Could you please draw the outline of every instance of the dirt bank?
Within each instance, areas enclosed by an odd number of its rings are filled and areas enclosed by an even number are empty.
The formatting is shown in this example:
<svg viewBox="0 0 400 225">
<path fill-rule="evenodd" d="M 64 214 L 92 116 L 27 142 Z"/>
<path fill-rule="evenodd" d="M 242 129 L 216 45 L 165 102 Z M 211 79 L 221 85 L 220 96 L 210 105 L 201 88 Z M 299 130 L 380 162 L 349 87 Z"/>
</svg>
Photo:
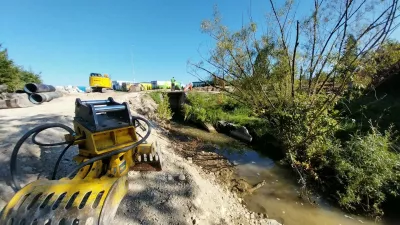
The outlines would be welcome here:
<svg viewBox="0 0 400 225">
<path fill-rule="evenodd" d="M 156 141 L 162 147 L 163 171 L 156 173 L 146 173 L 130 172 L 128 176 L 130 182 L 128 195 L 124 199 L 117 212 L 115 224 L 278 224 L 273 220 L 268 220 L 248 211 L 240 202 L 238 197 L 218 184 L 214 175 L 203 171 L 203 169 L 176 153 L 177 147 L 169 138 L 166 130 L 159 128 L 154 122 L 154 130 L 149 142 Z M 102 94 L 93 93 L 66 96 L 51 102 L 29 108 L 24 108 L 0 110 L 0 176 L 0 207 L 1 209 L 14 193 L 8 184 L 9 176 L 9 159 L 15 143 L 26 131 L 40 124 L 54 122 L 60 122 L 71 126 L 74 113 L 74 103 L 76 96 L 85 99 L 103 99 L 110 94 L 118 101 L 130 101 L 134 115 L 141 109 L 145 111 L 141 95 L 137 93 L 126 94 L 122 93 Z M 49 177 L 52 172 L 56 159 L 62 148 L 47 148 L 30 145 L 29 141 L 21 149 L 19 156 L 20 182 L 25 183 L 41 178 L 45 179 Z M 60 167 L 59 176 L 65 175 L 74 164 L 71 159 L 78 149 L 74 148 L 65 155 Z M 40 140 L 44 142 L 57 142 L 62 140 L 64 132 L 56 129 L 41 135 Z"/>
</svg>

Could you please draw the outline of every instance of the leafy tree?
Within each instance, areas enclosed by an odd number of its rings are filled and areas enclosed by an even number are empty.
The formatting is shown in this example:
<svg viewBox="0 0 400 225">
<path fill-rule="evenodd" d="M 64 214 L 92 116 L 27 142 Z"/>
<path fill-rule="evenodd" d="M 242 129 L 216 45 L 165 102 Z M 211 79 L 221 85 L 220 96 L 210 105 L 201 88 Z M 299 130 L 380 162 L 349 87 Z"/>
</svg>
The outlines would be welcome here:
<svg viewBox="0 0 400 225">
<path fill-rule="evenodd" d="M 37 83 L 41 83 L 40 75 L 35 73 L 31 71 L 28 71 L 16 65 L 15 64 L 8 56 L 7 49 L 5 49 L 1 50 L 1 44 L 0 47 L 0 84 L 6 84 L 8 87 L 8 91 L 14 91 L 18 89 L 22 89 L 24 84 L 32 82 Z"/>
<path fill-rule="evenodd" d="M 267 126 L 273 128 L 273 134 L 283 145 L 287 153 L 287 160 L 299 175 L 305 190 L 307 180 L 315 180 L 323 184 L 329 181 L 329 176 L 324 176 L 330 160 L 327 156 L 328 150 L 335 147 L 338 141 L 333 135 L 339 129 L 340 115 L 335 109 L 338 100 L 344 97 L 348 89 L 348 82 L 354 80 L 357 70 L 362 69 L 363 61 L 374 58 L 382 47 L 388 36 L 397 26 L 395 18 L 398 18 L 398 0 L 381 1 L 377 0 L 357 0 L 329 1 L 315 0 L 309 14 L 302 18 L 296 18 L 296 7 L 293 0 L 287 0 L 280 9 L 273 0 L 269 0 L 270 10 L 268 14 L 268 31 L 263 33 L 257 30 L 257 25 L 250 19 L 249 24 L 236 31 L 230 31 L 222 22 L 219 12 L 215 10 L 213 19 L 204 21 L 201 25 L 202 31 L 207 34 L 216 42 L 216 46 L 210 52 L 210 56 L 197 63 L 190 62 L 193 75 L 200 77 L 199 73 L 216 76 L 232 87 L 224 90 L 233 98 L 253 109 L 255 114 L 267 119 Z M 326 88 L 336 77 L 331 90 Z"/>
</svg>

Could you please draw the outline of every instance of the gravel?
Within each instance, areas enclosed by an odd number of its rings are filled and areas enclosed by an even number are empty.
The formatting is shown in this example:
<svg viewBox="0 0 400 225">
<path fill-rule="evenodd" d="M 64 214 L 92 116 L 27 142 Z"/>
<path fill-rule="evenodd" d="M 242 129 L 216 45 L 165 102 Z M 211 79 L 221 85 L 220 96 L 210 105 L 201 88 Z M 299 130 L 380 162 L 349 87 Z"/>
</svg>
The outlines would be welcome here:
<svg viewBox="0 0 400 225">
<path fill-rule="evenodd" d="M 154 124 L 153 135 L 148 139 L 149 143 L 157 141 L 161 149 L 161 157 L 163 161 L 163 170 L 159 172 L 138 172 L 132 171 L 128 172 L 129 191 L 118 208 L 114 224 L 201 224 L 253 224 L 251 218 L 259 224 L 278 225 L 279 223 L 274 220 L 266 219 L 256 214 L 252 214 L 240 203 L 241 199 L 231 193 L 224 188 L 218 185 L 213 174 L 204 172 L 201 168 L 186 160 L 174 153 L 174 146 L 165 135 L 166 131 Z M 132 114 L 137 114 L 138 106 L 145 106 L 150 99 L 144 99 L 142 93 L 110 93 L 106 95 L 99 93 L 77 94 L 71 96 L 65 96 L 49 103 L 29 108 L 8 109 L 0 111 L 0 145 L 4 147 L 0 156 L 0 186 L 0 210 L 10 199 L 13 192 L 8 183 L 9 171 L 9 158 L 15 143 L 27 130 L 44 123 L 59 122 L 72 126 L 74 111 L 74 102 L 76 97 L 86 100 L 91 99 L 104 99 L 112 95 L 116 101 L 131 101 Z M 24 158 L 25 162 L 19 161 L 20 175 L 20 179 L 23 185 L 39 178 L 50 177 L 56 160 L 62 148 L 42 149 L 37 146 L 24 144 L 19 154 L 19 160 Z M 60 130 L 48 130 L 38 141 L 57 141 L 63 138 L 64 131 Z M 59 177 L 65 176 L 74 164 L 72 160 L 62 160 L 58 173 Z M 71 159 L 78 152 L 75 146 L 65 154 L 64 159 Z M 155 105 L 149 104 L 153 110 Z"/>
</svg>

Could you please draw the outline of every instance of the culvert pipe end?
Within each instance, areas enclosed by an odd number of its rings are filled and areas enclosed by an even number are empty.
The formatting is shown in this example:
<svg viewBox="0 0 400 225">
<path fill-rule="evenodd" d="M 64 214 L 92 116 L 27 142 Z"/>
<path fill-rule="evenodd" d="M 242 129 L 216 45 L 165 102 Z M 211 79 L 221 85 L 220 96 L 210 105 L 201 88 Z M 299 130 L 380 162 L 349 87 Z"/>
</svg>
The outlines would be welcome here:
<svg viewBox="0 0 400 225">
<path fill-rule="evenodd" d="M 29 83 L 24 86 L 24 91 L 31 94 L 33 93 L 50 92 L 54 92 L 56 91 L 55 87 L 51 85 L 42 84 L 30 83 Z"/>
<path fill-rule="evenodd" d="M 32 83 L 29 83 L 25 85 L 23 90 L 27 93 L 31 94 L 36 92 L 37 91 L 37 87 L 36 84 Z"/>
<path fill-rule="evenodd" d="M 34 104 L 40 104 L 44 102 L 44 99 L 42 95 L 40 94 L 31 94 L 29 97 L 29 101 L 33 103 Z"/>
</svg>

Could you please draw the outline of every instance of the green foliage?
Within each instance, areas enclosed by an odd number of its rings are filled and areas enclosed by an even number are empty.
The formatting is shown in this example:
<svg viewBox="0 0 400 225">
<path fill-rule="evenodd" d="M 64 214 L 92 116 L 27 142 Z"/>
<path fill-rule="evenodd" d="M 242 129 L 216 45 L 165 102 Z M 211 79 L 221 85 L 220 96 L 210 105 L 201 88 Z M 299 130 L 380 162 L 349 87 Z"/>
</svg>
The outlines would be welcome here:
<svg viewBox="0 0 400 225">
<path fill-rule="evenodd" d="M 361 130 L 362 125 L 347 123 L 352 119 L 339 110 L 338 101 L 342 103 L 359 97 L 371 83 L 379 83 L 384 76 L 378 73 L 400 61 L 400 45 L 392 40 L 379 47 L 389 33 L 383 24 L 391 24 L 397 13 L 397 0 L 387 5 L 380 1 L 373 1 L 373 11 L 361 1 L 326 1 L 314 5 L 303 18 L 294 25 L 290 18 L 295 18 L 294 1 L 288 1 L 280 8 L 271 0 L 271 9 L 267 32 L 261 33 L 252 21 L 237 31 L 231 31 L 222 24 L 220 14 L 216 10 L 213 20 L 204 21 L 201 27 L 203 32 L 208 34 L 217 42 L 208 59 L 193 65 L 193 69 L 222 80 L 232 87 L 225 90 L 234 101 L 233 104 L 222 101 L 217 104 L 209 99 L 191 99 L 191 104 L 185 107 L 185 117 L 196 120 L 213 122 L 217 119 L 223 119 L 231 122 L 238 121 L 242 124 L 251 124 L 259 129 L 258 134 L 268 133 L 278 140 L 287 154 L 287 160 L 300 176 L 305 187 L 310 184 L 322 191 L 337 194 L 342 205 L 350 209 L 362 209 L 380 214 L 379 205 L 383 199 L 371 192 L 371 186 L 360 187 L 356 192 L 352 186 L 380 176 L 385 177 L 386 169 L 376 168 L 377 174 L 371 175 L 369 170 L 363 169 L 365 165 L 360 161 L 367 150 L 367 143 L 373 139 L 382 142 L 377 135 L 359 133 L 358 138 L 350 138 L 347 132 Z M 397 153 L 389 154 L 379 154 L 384 151 L 373 151 L 365 155 L 389 164 Z M 338 153 L 332 158 L 332 154 L 339 151 L 356 151 L 352 157 L 360 157 L 354 159 Z M 369 19 L 386 10 L 394 17 L 381 17 L 374 20 Z M 387 190 L 376 185 L 372 189 L 376 190 L 378 196 Z M 364 173 L 362 181 L 355 177 L 356 172 Z M 349 15 L 349 10 L 358 15 L 356 19 Z M 341 177 L 342 184 L 336 181 L 335 177 Z M 346 131 L 340 124 L 347 124 Z M 400 184 L 396 178 L 393 185 Z M 363 202 L 371 197 L 372 202 Z"/>
<path fill-rule="evenodd" d="M 199 93 L 193 92 L 195 93 L 189 93 L 187 97 L 189 104 L 185 104 L 183 109 L 185 120 L 190 120 L 202 122 L 206 122 L 214 124 L 220 120 L 224 120 L 232 122 L 238 124 L 242 125 L 247 124 L 251 121 L 258 120 L 252 114 L 252 110 L 234 99 L 226 95 L 222 94 L 217 94 Z"/>
<path fill-rule="evenodd" d="M 34 82 L 35 83 L 41 83 L 40 75 L 35 73 L 31 71 L 28 71 L 19 66 L 15 65 L 13 61 L 12 60 L 8 58 L 7 49 L 1 50 L 1 44 L 0 46 L 0 84 L 6 84 L 8 87 L 8 91 L 12 92 L 19 89 L 22 89 L 25 84 L 28 83 Z"/>
<path fill-rule="evenodd" d="M 168 94 L 167 93 L 163 93 L 162 96 L 162 100 L 161 98 L 159 105 L 158 103 L 157 112 L 158 117 L 162 120 L 169 120 L 171 119 L 173 114 L 170 107 Z"/>
<path fill-rule="evenodd" d="M 330 154 L 333 166 L 336 172 L 338 181 L 342 186 L 337 193 L 339 200 L 339 204 L 346 208 L 354 210 L 361 206 L 364 210 L 375 215 L 379 215 L 383 214 L 380 206 L 388 195 L 397 195 L 399 192 L 400 171 L 398 165 L 400 159 L 400 155 L 392 150 L 394 140 L 392 140 L 393 134 L 390 129 L 383 134 L 375 128 L 371 126 L 371 131 L 366 135 L 354 134 L 350 140 L 346 142 L 344 146 L 330 149 Z"/>
<path fill-rule="evenodd" d="M 162 97 L 162 93 L 158 91 L 154 92 L 152 92 L 146 93 L 158 104 L 160 104 L 162 100 L 161 97 Z"/>
<path fill-rule="evenodd" d="M 338 129 L 338 125 L 336 113 L 328 108 L 323 109 L 322 106 L 328 97 L 325 95 L 316 95 L 312 98 L 305 94 L 298 94 L 294 99 L 293 104 L 287 105 L 283 108 L 272 111 L 269 115 L 270 121 L 269 125 L 273 135 L 278 139 L 287 153 L 289 162 L 294 164 L 308 176 L 315 180 L 319 178 L 318 171 L 325 160 L 324 155 L 335 143 L 332 138 Z"/>
</svg>

